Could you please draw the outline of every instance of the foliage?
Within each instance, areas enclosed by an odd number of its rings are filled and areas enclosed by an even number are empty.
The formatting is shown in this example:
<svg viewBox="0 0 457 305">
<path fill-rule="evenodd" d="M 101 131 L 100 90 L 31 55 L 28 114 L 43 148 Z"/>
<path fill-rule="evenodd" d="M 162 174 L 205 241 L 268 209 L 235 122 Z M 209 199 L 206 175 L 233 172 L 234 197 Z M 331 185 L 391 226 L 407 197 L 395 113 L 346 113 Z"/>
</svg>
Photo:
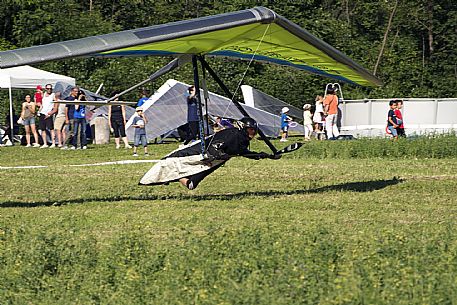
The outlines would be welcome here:
<svg viewBox="0 0 457 305">
<path fill-rule="evenodd" d="M 0 16 L 3 21 L 0 25 L 3 40 L 14 46 L 21 47 L 140 27 L 260 6 L 271 8 L 347 54 L 371 71 L 377 59 L 388 18 L 393 5 L 387 1 L 366 0 L 362 1 L 336 0 L 320 1 L 311 0 L 293 1 L 245 0 L 227 1 L 189 0 L 184 2 L 143 0 L 129 1 L 94 0 L 88 1 L 26 0 L 11 0 L 0 3 Z M 357 88 L 345 86 L 345 96 L 350 98 L 399 96 L 412 97 L 452 97 L 456 95 L 456 50 L 457 43 L 455 30 L 457 22 L 456 6 L 453 0 L 430 1 L 420 0 L 408 1 L 400 0 L 387 41 L 387 45 L 378 72 L 385 85 L 376 89 Z M 165 62 L 160 59 L 143 59 L 107 60 L 80 59 L 46 64 L 42 67 L 75 77 L 81 85 L 98 87 L 101 81 L 110 86 L 105 93 L 131 85 Z M 270 65 L 253 64 L 244 83 L 254 85 L 267 93 L 299 106 L 322 91 L 327 80 L 298 71 Z M 219 60 L 213 60 L 222 78 L 229 84 L 233 91 L 247 66 L 246 62 Z M 169 76 L 191 83 L 191 75 L 184 76 L 179 72 Z M 152 87 L 156 88 L 161 84 L 157 80 Z M 132 78 L 123 76 L 130 71 Z M 137 99 L 135 93 L 128 99 Z M 129 66 L 113 68 L 119 64 Z"/>
</svg>

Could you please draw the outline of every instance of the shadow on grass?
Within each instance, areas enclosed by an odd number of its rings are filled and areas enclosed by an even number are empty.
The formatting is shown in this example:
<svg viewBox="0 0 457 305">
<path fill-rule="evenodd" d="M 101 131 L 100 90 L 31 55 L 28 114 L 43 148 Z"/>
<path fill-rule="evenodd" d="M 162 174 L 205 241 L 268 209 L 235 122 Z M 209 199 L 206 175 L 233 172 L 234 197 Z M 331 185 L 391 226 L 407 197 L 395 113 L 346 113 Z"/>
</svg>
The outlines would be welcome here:
<svg viewBox="0 0 457 305">
<path fill-rule="evenodd" d="M 145 201 L 168 200 L 190 200 L 194 201 L 215 200 L 227 200 L 240 199 L 248 197 L 265 197 L 304 194 L 322 193 L 334 191 L 369 192 L 382 189 L 389 186 L 404 182 L 404 180 L 395 177 L 388 180 L 378 180 L 358 182 L 351 182 L 310 189 L 287 190 L 283 191 L 276 190 L 247 192 L 221 194 L 185 195 L 159 195 L 149 194 L 134 196 L 127 195 L 123 196 L 101 197 L 84 198 L 61 200 L 53 200 L 37 202 L 6 201 L 0 204 L 0 208 L 6 208 L 17 207 L 22 208 L 46 206 L 57 206 L 69 204 L 79 204 L 87 202 L 105 202 L 128 201 L 132 200 Z"/>
<path fill-rule="evenodd" d="M 280 191 L 278 190 L 271 191 L 243 192 L 239 193 L 217 194 L 191 195 L 193 194 L 183 195 L 159 195 L 147 194 L 135 196 L 126 195 L 124 196 L 99 197 L 42 201 L 32 202 L 10 201 L 0 203 L 0 208 L 27 208 L 45 206 L 57 206 L 69 204 L 77 204 L 89 202 L 110 202 L 136 200 L 152 201 L 157 200 L 190 200 L 194 201 L 213 200 L 227 200 L 240 199 L 248 197 L 265 197 L 291 195 L 311 194 L 335 191 L 358 192 L 370 192 L 403 182 L 405 180 L 394 177 L 388 180 L 379 180 L 356 182 L 351 182 L 325 186 L 311 189 L 304 189 Z"/>
</svg>

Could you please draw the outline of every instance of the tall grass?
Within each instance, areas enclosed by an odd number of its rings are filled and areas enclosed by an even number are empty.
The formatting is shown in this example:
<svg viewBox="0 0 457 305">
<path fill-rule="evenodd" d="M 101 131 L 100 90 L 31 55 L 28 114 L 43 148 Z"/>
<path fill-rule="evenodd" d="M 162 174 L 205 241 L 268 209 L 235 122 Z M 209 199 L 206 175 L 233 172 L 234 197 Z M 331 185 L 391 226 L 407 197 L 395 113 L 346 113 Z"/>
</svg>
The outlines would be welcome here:
<svg viewBox="0 0 457 305">
<path fill-rule="evenodd" d="M 401 138 L 397 141 L 393 141 L 389 139 L 376 139 L 362 138 L 357 140 L 345 141 L 317 141 L 307 142 L 301 150 L 299 156 L 317 157 L 324 158 L 369 158 L 378 157 L 382 158 L 386 157 L 405 158 L 453 158 L 457 157 L 457 135 L 453 134 L 439 135 L 422 136 L 415 138 Z"/>
<path fill-rule="evenodd" d="M 165 246 L 155 244 L 138 232 L 126 232 L 115 238 L 111 244 L 102 247 L 93 236 L 76 237 L 52 233 L 34 233 L 27 229 L 4 232 L 1 238 L 0 298 L 3 304 L 25 304 L 31 301 L 35 304 L 201 304 L 430 304 L 451 304 L 457 300 L 457 248 L 455 230 L 447 227 L 430 235 L 423 236 L 414 230 L 399 233 L 386 230 L 370 241 L 364 236 L 351 240 L 340 239 L 336 228 L 322 226 L 292 229 L 286 232 L 259 224 L 249 228 L 217 229 L 201 232 L 198 236 L 182 231 L 174 236 L 175 244 Z"/>
<path fill-rule="evenodd" d="M 0 171 L 0 304 L 343 304 L 457 304 L 457 201 L 454 193 L 457 188 L 456 138 L 452 136 L 438 136 L 433 138 L 402 139 L 397 142 L 381 139 L 347 141 L 309 142 L 303 148 L 276 161 L 235 158 L 202 182 L 198 189 L 191 192 L 177 184 L 153 187 L 138 186 L 137 181 L 152 164 L 138 164 L 89 167 L 70 167 L 66 165 L 130 159 L 131 151 L 114 149 L 113 145 L 92 147 L 88 150 L 72 151 L 30 149 L 19 147 L 1 148 L 0 165 L 49 165 L 42 169 L 9 169 Z M 151 158 L 157 159 L 178 145 L 177 144 L 150 146 Z M 267 149 L 261 141 L 254 141 L 251 148 L 258 151 Z"/>
</svg>

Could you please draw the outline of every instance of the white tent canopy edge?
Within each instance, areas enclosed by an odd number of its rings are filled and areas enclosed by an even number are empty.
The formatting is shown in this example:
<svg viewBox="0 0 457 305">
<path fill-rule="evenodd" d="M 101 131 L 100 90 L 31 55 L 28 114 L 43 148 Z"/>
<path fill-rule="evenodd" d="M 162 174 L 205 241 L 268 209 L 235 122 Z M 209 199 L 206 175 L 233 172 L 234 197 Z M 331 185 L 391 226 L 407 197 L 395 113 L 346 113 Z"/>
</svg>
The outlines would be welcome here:
<svg viewBox="0 0 457 305">
<path fill-rule="evenodd" d="M 13 137 L 13 111 L 12 90 L 13 88 L 20 89 L 32 89 L 39 85 L 52 84 L 53 86 L 59 81 L 63 81 L 75 86 L 75 79 L 70 77 L 65 76 L 39 69 L 27 65 L 25 66 L 21 66 L 10 68 L 0 69 L 0 89 L 8 89 L 9 91 L 10 115 L 11 137 Z"/>
</svg>

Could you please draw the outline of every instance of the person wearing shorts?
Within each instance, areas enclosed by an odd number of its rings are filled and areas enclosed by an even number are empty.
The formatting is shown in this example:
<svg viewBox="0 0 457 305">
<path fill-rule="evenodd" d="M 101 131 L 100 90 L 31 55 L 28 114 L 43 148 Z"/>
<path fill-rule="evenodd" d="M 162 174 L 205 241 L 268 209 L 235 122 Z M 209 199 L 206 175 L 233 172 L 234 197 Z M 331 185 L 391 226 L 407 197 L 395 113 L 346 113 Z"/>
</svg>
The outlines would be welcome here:
<svg viewBox="0 0 457 305">
<path fill-rule="evenodd" d="M 66 122 L 66 104 L 62 103 L 57 103 L 57 112 L 56 117 L 54 123 L 54 129 L 57 137 L 58 147 L 61 148 L 65 144 L 66 136 L 65 128 Z"/>
<path fill-rule="evenodd" d="M 31 147 L 31 141 L 30 132 L 32 132 L 34 136 L 35 142 L 33 145 L 35 147 L 39 147 L 38 139 L 38 135 L 36 129 L 35 119 L 36 107 L 36 103 L 32 101 L 30 95 L 26 95 L 25 100 L 22 105 L 21 118 L 22 118 L 26 133 L 26 139 L 27 143 L 26 147 Z"/>
<path fill-rule="evenodd" d="M 293 120 L 286 114 L 289 112 L 289 108 L 287 107 L 283 107 L 281 111 L 281 125 L 282 135 L 280 140 L 281 142 L 285 142 L 289 140 L 287 140 L 289 128 L 289 123 Z"/>
<path fill-rule="evenodd" d="M 52 85 L 50 84 L 45 85 L 46 92 L 44 95 L 42 100 L 42 104 L 39 113 L 40 113 L 39 128 L 42 134 L 43 146 L 40 147 L 43 148 L 51 147 L 51 148 L 55 147 L 54 138 L 55 137 L 53 117 L 56 112 L 57 112 L 57 108 L 55 103 L 56 99 L 56 95 L 52 91 Z M 47 130 L 49 130 L 51 135 L 51 146 L 47 146 Z"/>
<path fill-rule="evenodd" d="M 394 138 L 394 140 L 398 139 L 398 135 L 397 130 L 398 127 L 397 122 L 397 118 L 395 112 L 395 110 L 397 107 L 396 101 L 392 100 L 389 103 L 390 109 L 388 112 L 388 114 L 387 127 L 391 134 L 393 140 Z"/>
<path fill-rule="evenodd" d="M 144 148 L 144 152 L 145 156 L 148 156 L 147 140 L 145 127 L 147 123 L 147 120 L 143 113 L 143 111 L 142 107 L 137 107 L 136 110 L 136 114 L 133 120 L 132 125 L 135 129 L 134 141 L 133 156 L 138 156 L 137 151 L 138 145 L 142 144 Z"/>
<path fill-rule="evenodd" d="M 122 140 L 126 149 L 131 147 L 128 142 L 125 131 L 126 115 L 125 110 L 125 106 L 121 105 L 109 105 L 108 116 L 108 120 L 110 125 L 110 129 L 113 131 L 115 139 L 116 149 L 120 149 L 120 140 L 122 137 Z M 117 93 L 113 93 L 113 97 L 114 95 Z"/>
</svg>

